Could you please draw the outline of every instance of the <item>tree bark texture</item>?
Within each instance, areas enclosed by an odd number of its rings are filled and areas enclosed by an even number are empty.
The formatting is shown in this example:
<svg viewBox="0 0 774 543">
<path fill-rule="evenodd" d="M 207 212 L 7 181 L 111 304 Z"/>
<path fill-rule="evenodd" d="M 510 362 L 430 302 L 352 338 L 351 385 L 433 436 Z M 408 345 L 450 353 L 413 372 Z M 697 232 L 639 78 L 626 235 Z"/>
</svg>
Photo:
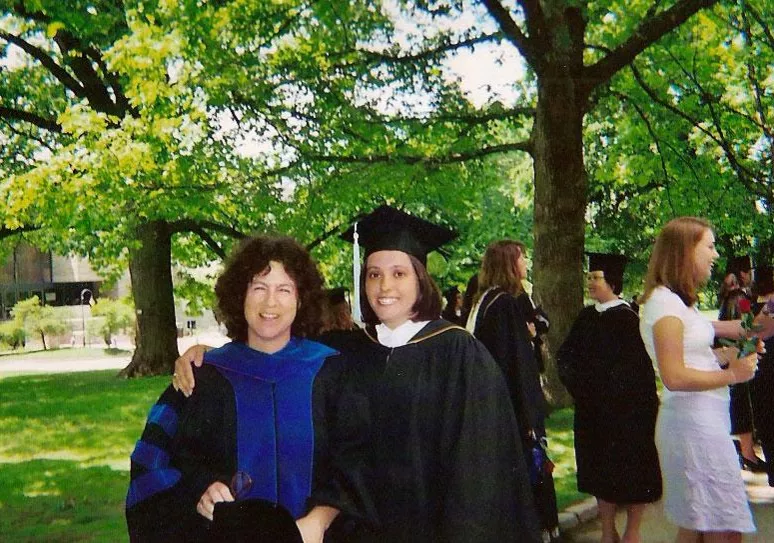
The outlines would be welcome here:
<svg viewBox="0 0 774 543">
<path fill-rule="evenodd" d="M 171 270 L 171 250 L 172 230 L 165 221 L 152 221 L 141 225 L 137 229 L 137 236 L 140 246 L 130 252 L 130 266 L 131 284 L 136 310 L 137 334 L 137 345 L 130 363 L 120 374 L 126 377 L 167 374 L 171 373 L 174 361 L 179 355 L 177 343 L 177 331 Z"/>
<path fill-rule="evenodd" d="M 537 297 L 551 319 L 547 345 L 550 355 L 546 365 L 547 379 L 544 388 L 551 404 L 557 407 L 571 405 L 571 398 L 557 376 L 554 354 L 568 333 L 577 314 L 583 306 L 582 276 L 587 182 L 583 153 L 583 125 L 587 96 L 578 89 L 578 78 L 583 67 L 582 60 L 584 23 L 578 18 L 569 18 L 560 10 L 551 17 L 551 52 L 543 56 L 538 75 L 538 97 L 535 121 L 531 137 L 532 145 L 535 190 L 534 195 L 534 275 Z"/>
</svg>

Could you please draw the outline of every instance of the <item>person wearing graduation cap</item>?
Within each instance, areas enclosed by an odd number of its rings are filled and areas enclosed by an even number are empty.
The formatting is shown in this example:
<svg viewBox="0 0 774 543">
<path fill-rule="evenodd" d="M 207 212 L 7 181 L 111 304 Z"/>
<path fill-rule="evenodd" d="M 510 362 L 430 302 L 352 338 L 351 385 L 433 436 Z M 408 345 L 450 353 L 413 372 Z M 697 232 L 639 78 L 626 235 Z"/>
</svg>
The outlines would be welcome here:
<svg viewBox="0 0 774 543">
<path fill-rule="evenodd" d="M 603 543 L 640 541 L 639 529 L 646 504 L 658 501 L 663 493 L 660 469 L 654 437 L 659 403 L 655 380 L 655 373 L 639 332 L 639 318 L 626 301 L 619 298 L 623 285 L 623 276 L 627 258 L 617 254 L 588 253 L 587 287 L 589 296 L 596 303 L 580 311 L 567 337 L 557 352 L 557 364 L 560 378 L 575 401 L 574 424 L 578 490 L 597 497 Z M 615 514 L 618 505 L 626 507 L 627 520 L 623 538 L 619 539 L 615 524 Z"/>
<path fill-rule="evenodd" d="M 765 462 L 756 455 L 754 448 L 754 418 L 751 395 L 751 383 L 746 382 L 736 384 L 730 387 L 730 400 L 731 434 L 738 438 L 737 445 L 740 464 L 743 469 L 756 473 L 766 472 L 767 467 Z M 733 277 L 736 281 L 735 288 L 730 288 L 721 299 L 718 320 L 725 321 L 737 320 L 741 317 L 739 306 L 740 300 L 753 301 L 750 289 L 753 275 L 752 270 L 752 261 L 749 255 L 730 256 L 727 263 L 724 284 Z M 721 345 L 716 342 L 716 348 Z"/>
<path fill-rule="evenodd" d="M 363 320 L 367 326 L 356 341 L 340 348 L 355 361 L 348 401 L 354 405 L 363 404 L 372 452 L 369 459 L 370 486 L 380 527 L 374 541 L 539 541 L 539 529 L 530 491 L 526 464 L 519 453 L 518 431 L 507 390 L 497 365 L 482 344 L 463 329 L 439 318 L 442 297 L 426 269 L 427 254 L 455 238 L 457 233 L 387 206 L 381 206 L 343 234 L 344 239 L 354 242 L 356 231 L 366 256 L 360 283 Z"/>
<path fill-rule="evenodd" d="M 497 240 L 488 246 L 481 263 L 478 291 L 468 318 L 467 329 L 484 344 L 497 363 L 505 379 L 516 418 L 522 454 L 527 464 L 540 463 L 539 468 L 531 473 L 532 489 L 543 533 L 548 540 L 558 537 L 558 514 L 554 484 L 543 446 L 546 441 L 545 423 L 547 404 L 541 385 L 539 365 L 533 341 L 538 331 L 534 322 L 535 309 L 529 296 L 524 292 L 523 283 L 527 276 L 526 245 L 516 240 Z"/>
<path fill-rule="evenodd" d="M 349 425 L 358 428 L 362 442 L 340 444 L 347 451 L 361 451 L 351 455 L 347 475 L 350 480 L 366 480 L 360 502 L 373 522 L 372 529 L 359 535 L 356 541 L 405 541 L 428 542 L 540 541 L 539 527 L 530 490 L 527 469 L 519 449 L 519 436 L 507 389 L 497 365 L 482 344 L 462 328 L 440 319 L 441 296 L 426 268 L 427 254 L 456 237 L 454 232 L 387 206 L 380 206 L 343 234 L 344 239 L 365 247 L 366 260 L 360 278 L 363 330 L 350 335 L 339 345 L 331 345 L 352 360 L 340 402 L 341 413 L 349 413 Z M 177 372 L 185 371 L 191 358 L 185 355 L 176 362 Z"/>
<path fill-rule="evenodd" d="M 323 309 L 323 323 L 320 333 L 333 332 L 350 331 L 357 328 L 353 321 L 351 313 L 351 308 L 347 298 L 347 290 L 343 286 L 325 290 Z"/>
<path fill-rule="evenodd" d="M 765 341 L 765 353 L 759 358 L 758 369 L 754 378 L 750 383 L 750 394 L 756 435 L 760 442 L 765 458 L 765 465 L 769 486 L 774 487 L 774 435 L 774 371 L 774 338 L 770 338 Z M 756 266 L 755 273 L 755 281 L 752 289 L 755 299 L 752 310 L 756 315 L 762 312 L 770 315 L 774 313 L 774 267 L 767 265 Z"/>
<path fill-rule="evenodd" d="M 195 370 L 196 394 L 186 395 L 168 386 L 150 412 L 145 429 L 131 456 L 131 480 L 126 502 L 126 517 L 131 541 L 269 541 L 280 543 L 320 541 L 331 522 L 346 520 L 347 511 L 354 512 L 343 488 L 352 488 L 352 482 L 343 478 L 335 449 L 337 432 L 334 425 L 339 386 L 346 362 L 334 349 L 305 338 L 316 333 L 320 325 L 321 277 L 307 251 L 290 237 L 258 236 L 245 240 L 231 255 L 215 286 L 218 319 L 226 326 L 231 342 L 204 355 L 204 364 Z"/>
</svg>

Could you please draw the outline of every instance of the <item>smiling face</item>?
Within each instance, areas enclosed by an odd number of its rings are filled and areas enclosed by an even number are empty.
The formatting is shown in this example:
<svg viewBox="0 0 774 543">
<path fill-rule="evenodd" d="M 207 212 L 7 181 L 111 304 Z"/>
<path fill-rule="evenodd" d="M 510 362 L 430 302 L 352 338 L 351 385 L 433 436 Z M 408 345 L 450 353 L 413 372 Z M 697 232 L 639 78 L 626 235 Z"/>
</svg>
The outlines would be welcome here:
<svg viewBox="0 0 774 543">
<path fill-rule="evenodd" d="M 589 297 L 598 302 L 605 303 L 618 297 L 614 292 L 612 286 L 605 280 L 604 271 L 598 270 L 590 271 L 587 275 L 587 286 L 589 294 Z"/>
<path fill-rule="evenodd" d="M 705 229 L 701 238 L 695 247 L 693 255 L 695 279 L 700 284 L 705 284 L 711 275 L 713 264 L 719 255 L 715 248 L 715 240 L 713 232 L 709 229 Z"/>
<path fill-rule="evenodd" d="M 366 295 L 370 306 L 381 323 L 393 329 L 411 319 L 414 314 L 413 308 L 417 300 L 419 291 L 419 284 L 417 276 L 408 254 L 401 251 L 377 251 L 368 256 L 366 263 L 366 274 L 365 285 Z"/>
<path fill-rule="evenodd" d="M 252 348 L 269 354 L 280 350 L 286 345 L 290 338 L 292 324 L 295 319 L 298 306 L 298 296 L 295 282 L 287 273 L 282 263 L 271 261 L 267 270 L 260 274 L 255 275 L 247 287 L 244 305 L 244 314 L 247 324 L 247 344 Z"/>
</svg>

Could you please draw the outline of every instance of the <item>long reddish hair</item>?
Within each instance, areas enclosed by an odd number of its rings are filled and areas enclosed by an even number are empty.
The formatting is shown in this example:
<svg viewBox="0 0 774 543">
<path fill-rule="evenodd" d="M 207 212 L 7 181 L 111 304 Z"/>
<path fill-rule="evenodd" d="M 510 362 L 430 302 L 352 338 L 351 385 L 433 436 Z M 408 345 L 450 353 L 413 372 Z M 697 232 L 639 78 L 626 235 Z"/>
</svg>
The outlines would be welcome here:
<svg viewBox="0 0 774 543">
<path fill-rule="evenodd" d="M 710 223 L 702 218 L 692 217 L 679 217 L 668 222 L 662 229 L 655 242 L 649 262 L 641 304 L 646 301 L 657 286 L 665 286 L 677 294 L 687 306 L 692 306 L 697 300 L 697 293 L 699 285 L 696 275 L 694 253 L 695 249 L 707 231 L 712 229 Z"/>
<path fill-rule="evenodd" d="M 522 278 L 519 273 L 517 262 L 520 256 L 526 254 L 526 247 L 522 242 L 507 239 L 493 242 L 488 246 L 483 259 L 479 276 L 478 297 L 490 287 L 499 287 L 516 297 L 522 292 Z"/>
</svg>

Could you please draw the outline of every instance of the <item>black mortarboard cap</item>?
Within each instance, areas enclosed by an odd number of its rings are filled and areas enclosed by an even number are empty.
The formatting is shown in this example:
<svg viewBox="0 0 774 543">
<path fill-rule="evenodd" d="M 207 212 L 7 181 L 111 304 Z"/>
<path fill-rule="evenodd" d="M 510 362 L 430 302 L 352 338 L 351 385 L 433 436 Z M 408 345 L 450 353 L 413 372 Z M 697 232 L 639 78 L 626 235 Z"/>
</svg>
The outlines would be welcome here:
<svg viewBox="0 0 774 543">
<path fill-rule="evenodd" d="M 741 271 L 749 272 L 752 268 L 752 263 L 750 255 L 741 255 L 739 256 L 733 256 L 729 258 L 726 268 L 726 274 L 731 273 L 737 274 Z"/>
<path fill-rule="evenodd" d="M 359 244 L 365 248 L 365 257 L 379 250 L 398 250 L 414 256 L 426 265 L 427 254 L 439 248 L 446 243 L 456 238 L 458 233 L 448 228 L 440 226 L 386 205 L 382 205 L 369 214 L 362 217 L 357 221 L 357 231 L 359 235 Z M 354 224 L 340 236 L 350 243 L 354 243 Z"/>
<path fill-rule="evenodd" d="M 606 279 L 617 279 L 622 285 L 625 267 L 628 261 L 627 257 L 623 255 L 606 253 L 598 253 L 591 252 L 587 253 L 589 261 L 588 271 L 603 271 Z"/>
<path fill-rule="evenodd" d="M 230 502 L 221 502 L 214 505 L 213 524 L 210 529 L 211 541 L 242 542 L 304 543 L 295 521 L 289 511 L 280 505 L 261 499 L 249 499 Z"/>
</svg>

